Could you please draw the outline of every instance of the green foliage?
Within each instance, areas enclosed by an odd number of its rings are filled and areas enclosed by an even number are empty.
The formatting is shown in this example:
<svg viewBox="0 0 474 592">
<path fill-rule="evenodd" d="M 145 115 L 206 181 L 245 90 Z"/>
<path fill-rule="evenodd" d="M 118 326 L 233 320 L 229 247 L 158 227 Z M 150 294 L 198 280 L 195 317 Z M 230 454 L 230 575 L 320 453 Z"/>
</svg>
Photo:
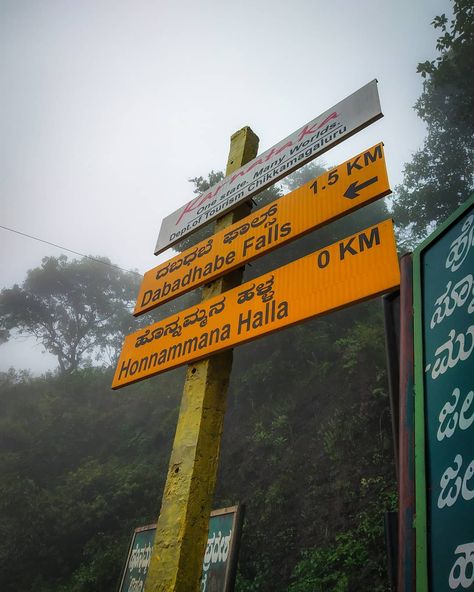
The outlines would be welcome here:
<svg viewBox="0 0 474 592">
<path fill-rule="evenodd" d="M 149 523 L 155 519 L 168 462 L 173 431 L 165 418 L 176 410 L 179 394 L 168 395 L 168 386 L 183 376 L 175 373 L 149 384 L 143 383 L 119 395 L 110 391 L 111 371 L 98 368 L 87 368 L 72 375 L 51 375 L 40 378 L 33 378 L 11 372 L 0 375 L 0 564 L 0 589 L 4 592 L 21 590 L 27 592 L 115 590 L 131 532 L 137 525 Z"/>
<path fill-rule="evenodd" d="M 405 166 L 403 184 L 397 187 L 394 215 L 400 230 L 400 236 L 409 248 L 424 238 L 430 229 L 445 218 L 472 193 L 474 186 L 474 80 L 472 74 L 474 63 L 474 8 L 471 0 L 454 0 L 453 5 L 454 18 L 449 22 L 444 14 L 435 18 L 432 24 L 442 30 L 436 46 L 440 54 L 436 59 L 418 64 L 418 71 L 424 78 L 423 92 L 415 106 L 417 114 L 427 125 L 427 135 L 422 148 L 414 154 L 412 161 Z"/>
<path fill-rule="evenodd" d="M 86 335 L 74 355 L 66 348 L 61 353 L 64 373 L 36 378 L 12 371 L 0 375 L 0 588 L 4 592 L 108 592 L 116 589 L 132 529 L 156 520 L 178 413 L 184 370 L 173 371 L 115 393 L 110 391 L 111 369 L 88 367 L 85 361 L 104 348 L 112 348 L 133 323 L 127 308 L 136 296 L 135 279 L 113 272 L 105 278 L 86 263 L 46 260 L 41 268 L 30 273 L 25 283 L 0 297 L 0 340 L 17 329 L 41 331 L 53 317 L 60 346 L 74 338 L 72 318 Z M 367 302 L 271 335 L 235 349 L 214 508 L 245 502 L 246 511 L 236 592 L 384 592 L 388 590 L 383 515 L 397 506 L 389 404 L 386 380 L 383 323 L 379 302 Z M 428 127 L 426 143 L 406 168 L 404 184 L 399 188 L 394 217 L 412 244 L 464 199 L 473 186 L 472 27 L 473 6 L 465 0 L 454 1 L 454 19 L 439 16 L 432 22 L 440 31 L 437 59 L 418 66 L 426 82 L 416 110 Z M 375 223 L 388 216 L 383 202 L 374 203 L 246 266 L 245 281 L 251 279 Z M 323 172 L 314 163 L 255 197 L 259 207 Z M 146 319 L 169 316 L 197 302 L 197 292 L 165 305 Z M 208 177 L 191 179 L 197 196 L 222 179 L 222 173 L 211 172 Z M 177 245 L 180 251 L 211 235 L 211 225 Z M 51 352 L 57 345 L 36 333 Z M 24 306 L 29 316 L 20 316 Z"/>
<path fill-rule="evenodd" d="M 327 170 L 317 161 L 313 161 L 295 171 L 289 176 L 284 178 L 280 183 L 286 192 L 292 191 L 314 179 L 325 172 Z"/>
<path fill-rule="evenodd" d="M 245 501 L 247 506 L 237 591 L 282 592 L 314 578 L 306 558 L 348 555 L 342 568 L 324 575 L 328 582 L 340 574 L 349 578 L 350 590 L 365 590 L 361 578 L 370 576 L 378 587 L 383 585 L 385 558 L 378 517 L 394 487 L 390 430 L 384 371 L 381 319 L 378 306 L 369 303 L 293 328 L 236 349 L 215 507 Z M 114 591 L 133 528 L 156 521 L 183 382 L 183 370 L 167 373 L 116 393 L 110 391 L 111 371 L 89 366 L 70 375 L 51 375 L 39 378 L 11 372 L 0 375 L 0 547 L 1 591 L 67 592 Z M 370 570 L 360 559 L 371 553 Z M 356 370 L 369 359 L 371 365 L 362 372 Z M 360 573 L 358 581 L 348 572 Z M 364 489 L 361 474 L 369 485 Z"/>
<path fill-rule="evenodd" d="M 287 592 L 348 592 L 371 589 L 375 592 L 388 592 L 389 588 L 383 568 L 384 557 L 380 547 L 380 541 L 383 537 L 383 514 L 389 507 L 394 508 L 396 503 L 393 493 L 387 493 L 387 487 L 382 478 L 376 479 L 362 479 L 358 494 L 367 504 L 366 508 L 355 516 L 352 528 L 337 534 L 332 542 L 322 547 L 316 547 L 302 552 L 300 560 L 295 567 L 292 577 L 293 581 Z"/>
<path fill-rule="evenodd" d="M 302 565 L 296 572 L 303 550 L 343 554 L 354 540 L 358 543 L 343 569 L 349 580 L 351 591 L 366 590 L 364 577 L 369 575 L 380 591 L 386 586 L 383 528 L 383 511 L 391 508 L 395 489 L 389 407 L 386 384 L 382 320 L 379 307 L 371 302 L 281 332 L 236 350 L 229 397 L 230 408 L 225 428 L 216 505 L 228 503 L 230 490 L 236 492 L 229 500 L 243 499 L 247 505 L 237 590 L 241 592 L 282 592 L 304 583 L 306 576 Z M 360 569 L 360 574 L 351 574 L 349 565 L 371 553 L 370 569 Z M 353 531 L 359 522 L 370 532 L 363 537 Z M 365 524 L 365 512 L 374 521 L 372 526 Z M 365 481 L 372 485 L 364 489 Z"/>
<path fill-rule="evenodd" d="M 29 271 L 21 287 L 17 285 L 0 293 L 0 334 L 3 341 L 10 337 L 12 331 L 35 337 L 45 349 L 57 357 L 61 372 L 69 374 L 87 361 L 105 354 L 114 359 L 125 335 L 131 330 L 132 323 L 130 312 L 138 287 L 138 277 L 109 265 L 109 260 L 104 258 L 100 262 L 87 259 L 70 261 L 63 255 L 57 258 L 49 257 L 43 259 L 41 267 Z"/>
<path fill-rule="evenodd" d="M 377 303 L 364 303 L 274 334 L 235 349 L 214 507 L 245 501 L 247 509 L 237 587 L 240 592 L 282 592 L 320 580 L 327 585 L 344 585 L 353 592 L 366 590 L 364 578 L 370 578 L 376 590 L 382 590 L 385 580 L 384 543 L 378 520 L 395 488 L 381 316 Z M 82 358 L 75 371 L 35 378 L 10 372 L 0 376 L 0 561 L 7 567 L 0 572 L 0 590 L 7 592 L 82 592 L 115 590 L 132 529 L 156 520 L 178 413 L 184 370 L 172 371 L 115 393 L 110 390 L 112 370 L 85 365 Z M 245 279 L 251 279 L 381 220 L 387 213 L 383 203 L 376 203 L 266 256 L 246 268 Z M 198 298 L 194 293 L 162 306 L 156 315 L 163 318 L 189 306 Z M 261 206 L 280 194 L 275 186 L 256 197 Z M 208 179 L 194 179 L 197 192 L 219 177 L 214 172 Z M 124 325 L 117 314 L 110 330 L 118 336 Z M 93 291 L 84 286 L 81 290 L 85 301 L 97 302 Z M 325 561 L 327 570 L 321 576 L 316 566 Z M 321 170 L 310 166 L 304 173 L 313 176 Z M 289 191 L 303 178 L 284 184 Z M 335 559 L 345 557 L 340 566 Z"/>
<path fill-rule="evenodd" d="M 376 360 L 379 366 L 383 368 L 384 344 L 384 337 L 383 333 L 380 329 L 383 325 L 383 319 L 381 311 L 373 317 L 378 320 L 378 324 L 373 323 L 371 324 L 356 322 L 347 336 L 341 338 L 336 341 L 336 345 L 340 351 L 340 360 L 342 368 L 350 374 L 359 373 L 361 368 L 365 368 Z"/>
</svg>

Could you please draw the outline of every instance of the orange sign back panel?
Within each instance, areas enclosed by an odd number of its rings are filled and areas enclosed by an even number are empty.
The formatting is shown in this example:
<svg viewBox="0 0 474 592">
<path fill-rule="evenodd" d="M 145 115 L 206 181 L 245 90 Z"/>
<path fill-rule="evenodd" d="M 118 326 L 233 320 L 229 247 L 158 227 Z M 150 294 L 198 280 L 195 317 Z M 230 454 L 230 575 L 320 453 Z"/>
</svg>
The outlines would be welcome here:
<svg viewBox="0 0 474 592">
<path fill-rule="evenodd" d="M 218 277 L 300 236 L 390 193 L 382 142 L 365 151 L 249 216 L 149 271 L 145 274 L 136 303 L 134 314 L 139 315 Z"/>
<path fill-rule="evenodd" d="M 399 285 L 399 269 L 392 220 L 387 220 L 318 251 L 208 300 L 196 306 L 127 336 L 118 363 L 111 388 L 116 389 L 184 364 L 190 363 L 218 352 L 310 318 L 394 289 Z"/>
</svg>

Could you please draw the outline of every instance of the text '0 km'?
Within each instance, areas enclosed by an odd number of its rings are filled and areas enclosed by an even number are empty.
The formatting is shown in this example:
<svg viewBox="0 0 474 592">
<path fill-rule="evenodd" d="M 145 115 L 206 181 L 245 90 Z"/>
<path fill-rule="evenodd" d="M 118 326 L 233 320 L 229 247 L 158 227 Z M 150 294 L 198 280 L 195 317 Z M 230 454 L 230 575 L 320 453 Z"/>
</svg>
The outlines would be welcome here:
<svg viewBox="0 0 474 592">
<path fill-rule="evenodd" d="M 179 314 L 127 336 L 117 367 L 112 388 L 118 388 L 186 363 L 194 361 L 304 320 L 396 288 L 399 284 L 399 269 L 392 220 L 387 220 L 376 225 L 213 298 Z"/>
</svg>

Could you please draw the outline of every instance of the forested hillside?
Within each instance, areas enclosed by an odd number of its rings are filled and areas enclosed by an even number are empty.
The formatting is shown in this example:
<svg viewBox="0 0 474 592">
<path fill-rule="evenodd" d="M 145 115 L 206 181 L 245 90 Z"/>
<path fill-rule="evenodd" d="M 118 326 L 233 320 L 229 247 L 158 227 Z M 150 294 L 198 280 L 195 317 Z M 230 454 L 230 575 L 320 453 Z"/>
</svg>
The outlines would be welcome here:
<svg viewBox="0 0 474 592">
<path fill-rule="evenodd" d="M 300 590 L 304 579 L 325 565 L 325 578 L 339 580 L 341 573 L 362 583 L 367 576 L 379 583 L 384 581 L 381 511 L 393 503 L 394 478 L 385 382 L 382 325 L 378 303 L 370 303 L 321 321 L 313 321 L 236 350 L 225 430 L 216 507 L 239 500 L 247 503 L 247 518 L 241 561 L 241 589 L 286 589 L 292 570 L 304 576 L 296 579 Z M 180 369 L 113 394 L 110 390 L 112 371 L 88 367 L 70 376 L 49 376 L 33 379 L 12 374 L 2 377 L 1 400 L 2 468 L 2 590 L 113 590 L 133 527 L 155 521 L 167 466 L 184 375 Z M 297 566 L 304 550 L 310 549 L 310 554 Z"/>
<path fill-rule="evenodd" d="M 0 591 L 4 592 L 111 592 L 116 590 L 133 528 L 157 520 L 186 370 L 181 368 L 115 392 L 110 389 L 117 350 L 124 334 L 137 325 L 128 312 L 140 279 L 97 262 L 50 258 L 30 273 L 23 284 L 0 294 L 0 338 L 6 340 L 20 330 L 36 336 L 43 347 L 58 357 L 58 371 L 37 378 L 14 370 L 0 375 Z M 382 306 L 377 298 L 235 348 L 214 508 L 244 501 L 246 512 L 236 589 L 240 592 L 381 592 L 389 589 L 383 522 L 384 512 L 397 508 L 396 483 L 386 369 Z M 454 2 L 455 21 L 435 20 L 444 41 L 438 45 L 439 59 L 419 65 L 426 78 L 425 90 L 416 108 L 429 127 L 426 144 L 407 165 L 404 183 L 394 191 L 394 214 L 401 241 L 412 247 L 473 191 L 472 77 L 463 75 L 466 59 L 473 59 L 473 10 L 469 1 Z M 246 281 L 392 215 L 381 200 L 246 267 Z M 315 164 L 257 199 L 259 205 L 301 184 L 306 176 L 320 174 Z M 198 301 L 199 291 L 165 305 L 139 321 L 163 318 Z M 435 190 L 437 176 L 446 174 L 442 164 L 456 167 L 463 184 L 444 186 L 443 200 Z M 217 178 L 216 174 L 193 180 L 198 191 Z M 462 142 L 444 141 L 462 129 Z M 436 171 L 430 165 L 432 154 L 438 155 Z"/>
</svg>

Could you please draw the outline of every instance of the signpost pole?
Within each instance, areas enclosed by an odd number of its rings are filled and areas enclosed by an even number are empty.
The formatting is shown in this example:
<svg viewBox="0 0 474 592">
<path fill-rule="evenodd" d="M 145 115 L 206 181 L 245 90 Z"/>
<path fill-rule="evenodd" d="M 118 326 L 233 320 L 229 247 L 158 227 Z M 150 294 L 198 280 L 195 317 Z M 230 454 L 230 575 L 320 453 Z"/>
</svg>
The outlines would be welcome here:
<svg viewBox="0 0 474 592">
<path fill-rule="evenodd" d="M 162 502 L 151 560 L 145 586 L 145 592 L 198 592 L 203 558 L 207 540 L 207 532 L 217 471 L 220 443 L 226 404 L 226 395 L 232 363 L 232 349 L 188 366 L 179 416 Z M 256 156 L 258 148 L 258 138 L 248 126 L 232 135 L 226 175 L 231 174 Z M 241 268 L 203 287 L 203 301 L 215 296 L 240 284 L 242 277 Z M 216 221 L 216 231 L 231 225 L 249 213 L 250 205 L 243 204 Z"/>
</svg>

